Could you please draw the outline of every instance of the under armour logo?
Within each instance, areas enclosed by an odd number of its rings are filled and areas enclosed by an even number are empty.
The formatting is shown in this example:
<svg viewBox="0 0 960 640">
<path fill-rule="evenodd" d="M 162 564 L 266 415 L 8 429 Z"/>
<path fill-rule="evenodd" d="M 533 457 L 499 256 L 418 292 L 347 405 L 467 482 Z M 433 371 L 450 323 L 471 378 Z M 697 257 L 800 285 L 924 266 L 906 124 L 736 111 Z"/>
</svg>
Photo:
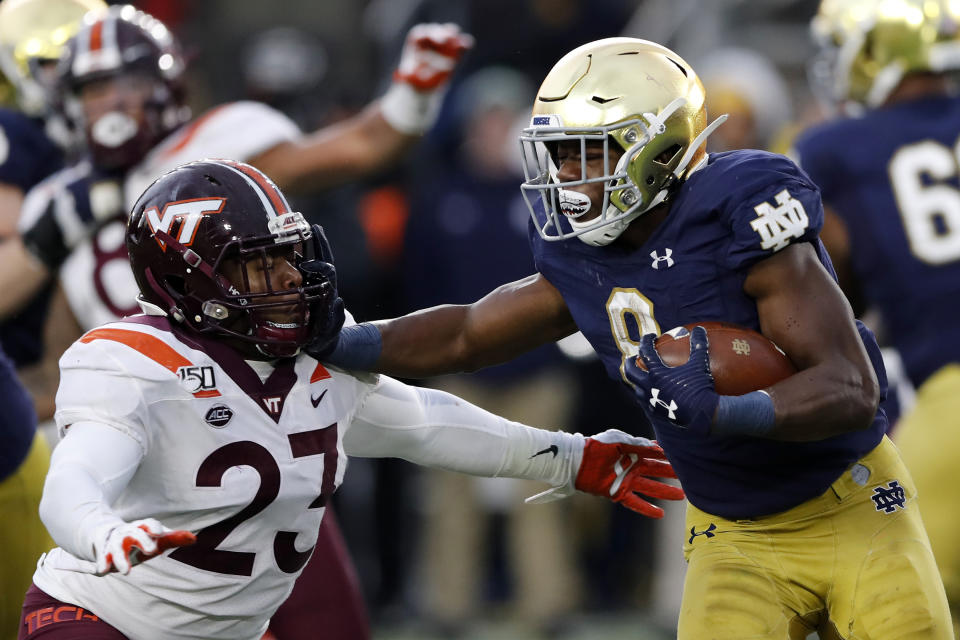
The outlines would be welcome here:
<svg viewBox="0 0 960 640">
<path fill-rule="evenodd" d="M 877 511 L 883 511 L 887 513 L 891 513 L 895 512 L 897 508 L 905 509 L 905 494 L 904 490 L 899 484 L 897 480 L 893 480 L 888 483 L 886 487 L 881 486 L 874 488 L 874 494 L 870 497 L 875 503 Z"/>
<path fill-rule="evenodd" d="M 702 535 L 708 538 L 716 537 L 713 531 L 717 528 L 715 524 L 711 523 L 704 531 L 698 532 L 695 531 L 695 526 L 690 528 L 690 537 L 688 541 L 689 544 L 693 544 L 695 538 Z"/>
<path fill-rule="evenodd" d="M 675 411 L 679 406 L 672 400 L 668 403 L 660 399 L 659 396 L 660 390 L 657 388 L 651 388 L 651 397 L 649 401 L 652 407 L 661 407 L 667 411 L 668 418 L 675 421 L 676 417 Z"/>
<path fill-rule="evenodd" d="M 675 262 L 672 258 L 672 248 L 666 248 L 664 256 L 658 256 L 656 249 L 649 254 L 653 260 L 651 266 L 655 269 L 659 269 L 659 264 L 662 262 L 666 262 L 666 268 L 672 267 Z"/>
<path fill-rule="evenodd" d="M 809 220 L 802 203 L 791 196 L 786 188 L 774 196 L 778 206 L 774 207 L 767 202 L 762 202 L 754 207 L 758 217 L 751 222 L 751 227 L 761 236 L 761 248 L 779 251 L 788 245 L 791 238 L 800 238 L 808 227 Z"/>
</svg>

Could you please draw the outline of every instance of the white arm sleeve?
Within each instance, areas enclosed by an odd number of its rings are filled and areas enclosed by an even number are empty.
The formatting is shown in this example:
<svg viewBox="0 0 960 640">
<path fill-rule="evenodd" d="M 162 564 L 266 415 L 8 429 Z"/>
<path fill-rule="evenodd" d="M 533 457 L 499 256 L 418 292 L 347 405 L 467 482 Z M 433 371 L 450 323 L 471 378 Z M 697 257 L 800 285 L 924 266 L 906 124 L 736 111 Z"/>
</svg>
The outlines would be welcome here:
<svg viewBox="0 0 960 640">
<path fill-rule="evenodd" d="M 477 475 L 494 477 L 498 476 L 541 480 L 556 486 L 571 484 L 580 466 L 585 438 L 579 434 L 546 431 L 503 419 L 446 392 L 406 385 L 386 376 L 381 376 L 379 387 L 368 396 L 343 438 L 346 454 L 361 457 L 398 457 L 417 464 Z"/>
<path fill-rule="evenodd" d="M 110 506 L 132 478 L 143 456 L 143 449 L 136 439 L 112 427 L 93 422 L 78 422 L 68 428 L 63 439 L 54 450 L 39 509 L 41 518 L 56 544 L 78 558 L 95 561 L 93 542 L 98 533 L 123 523 Z"/>
</svg>

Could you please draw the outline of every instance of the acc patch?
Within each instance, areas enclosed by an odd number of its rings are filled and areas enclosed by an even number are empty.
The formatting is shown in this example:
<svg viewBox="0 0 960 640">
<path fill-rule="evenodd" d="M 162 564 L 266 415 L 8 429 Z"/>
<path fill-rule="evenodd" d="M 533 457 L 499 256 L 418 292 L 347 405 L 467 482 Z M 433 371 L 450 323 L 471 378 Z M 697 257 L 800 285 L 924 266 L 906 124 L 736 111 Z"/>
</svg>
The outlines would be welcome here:
<svg viewBox="0 0 960 640">
<path fill-rule="evenodd" d="M 205 422 L 212 427 L 217 428 L 224 428 L 232 418 L 234 413 L 230 408 L 223 404 L 219 404 L 210 408 L 207 412 L 204 418 Z"/>
</svg>

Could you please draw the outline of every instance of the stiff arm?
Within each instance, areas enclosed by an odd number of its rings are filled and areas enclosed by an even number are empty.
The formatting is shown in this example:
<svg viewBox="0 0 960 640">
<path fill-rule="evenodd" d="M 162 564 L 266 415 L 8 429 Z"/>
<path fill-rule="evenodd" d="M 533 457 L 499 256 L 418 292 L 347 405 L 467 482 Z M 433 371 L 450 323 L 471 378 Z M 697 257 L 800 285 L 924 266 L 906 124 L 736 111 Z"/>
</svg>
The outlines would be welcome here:
<svg viewBox="0 0 960 640">
<path fill-rule="evenodd" d="M 541 345 L 558 340 L 578 331 L 573 318 L 559 291 L 542 275 L 538 273 L 501 286 L 474 303 L 467 305 L 443 305 L 415 312 L 402 317 L 374 322 L 382 337 L 382 350 L 373 370 L 395 376 L 416 378 L 474 370 L 508 361 Z"/>
</svg>

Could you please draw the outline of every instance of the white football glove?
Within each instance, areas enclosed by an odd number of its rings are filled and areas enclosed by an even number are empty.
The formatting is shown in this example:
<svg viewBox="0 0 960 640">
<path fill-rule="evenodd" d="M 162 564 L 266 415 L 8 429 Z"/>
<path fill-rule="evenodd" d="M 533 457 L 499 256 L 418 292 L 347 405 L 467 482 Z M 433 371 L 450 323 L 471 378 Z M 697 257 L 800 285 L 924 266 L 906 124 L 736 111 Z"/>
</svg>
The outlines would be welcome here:
<svg viewBox="0 0 960 640">
<path fill-rule="evenodd" d="M 661 518 L 664 514 L 662 509 L 641 498 L 638 494 L 670 500 L 680 500 L 685 497 L 681 488 L 667 484 L 652 478 L 676 478 L 674 471 L 666 460 L 664 452 L 656 442 L 645 438 L 632 436 L 619 430 L 611 429 L 585 439 L 582 459 L 574 480 L 565 486 L 556 487 L 527 498 L 526 503 L 550 502 L 570 496 L 577 490 L 609 499 L 643 515 L 654 518 Z"/>
<path fill-rule="evenodd" d="M 381 100 L 381 112 L 389 124 L 399 132 L 411 135 L 420 135 L 430 128 L 436 119 L 450 78 L 456 66 L 466 51 L 473 47 L 473 37 L 460 31 L 459 27 L 454 23 L 439 24 L 417 24 L 408 32 L 398 66 L 393 75 L 394 83 Z"/>
<path fill-rule="evenodd" d="M 193 544 L 197 537 L 189 531 L 169 529 L 156 520 L 149 518 L 106 528 L 98 535 L 94 544 L 96 575 L 104 575 L 111 572 L 117 572 L 125 575 L 129 573 L 132 567 L 158 555 L 169 549 Z"/>
</svg>

